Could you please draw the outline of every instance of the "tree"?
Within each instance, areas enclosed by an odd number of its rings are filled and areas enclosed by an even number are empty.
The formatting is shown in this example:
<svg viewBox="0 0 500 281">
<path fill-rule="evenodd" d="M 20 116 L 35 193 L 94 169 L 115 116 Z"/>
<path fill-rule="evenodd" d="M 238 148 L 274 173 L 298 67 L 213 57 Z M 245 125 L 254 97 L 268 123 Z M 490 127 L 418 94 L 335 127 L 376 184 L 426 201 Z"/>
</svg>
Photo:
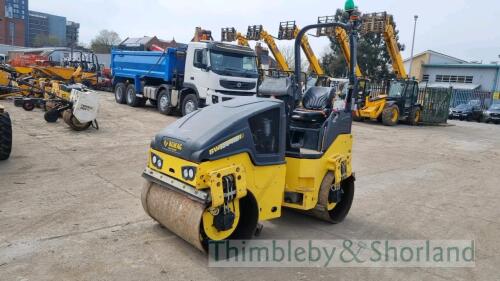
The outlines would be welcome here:
<svg viewBox="0 0 500 281">
<path fill-rule="evenodd" d="M 92 40 L 90 46 L 92 50 L 96 53 L 110 53 L 112 48 L 112 46 L 116 45 L 121 42 L 121 40 L 119 36 L 116 32 L 108 30 L 101 30 L 97 36 Z"/>
<path fill-rule="evenodd" d="M 375 81 L 379 81 L 392 78 L 395 76 L 390 69 L 391 59 L 386 47 L 384 39 L 382 34 L 371 33 L 360 35 L 358 42 L 358 65 L 365 76 Z M 347 64 L 339 44 L 334 37 L 330 37 L 330 52 L 326 53 L 322 59 L 322 64 L 327 74 L 333 77 L 345 77 L 348 71 Z M 337 9 L 334 20 L 342 22 L 348 22 L 348 17 L 347 15 L 342 9 Z M 404 49 L 404 45 L 398 44 L 402 52 Z M 399 39 L 398 32 L 396 29 L 396 38 Z M 393 23 L 395 29 L 397 24 Z"/>
<path fill-rule="evenodd" d="M 291 70 L 294 71 L 295 63 L 295 52 L 294 47 L 290 46 L 284 46 L 278 49 L 280 50 L 280 51 L 287 63 Z M 301 54 L 301 70 L 304 72 L 310 72 L 309 67 L 309 63 L 306 58 L 305 60 L 305 55 Z"/>
<path fill-rule="evenodd" d="M 32 43 L 33 47 L 56 47 L 60 46 L 60 42 L 58 38 L 57 37 L 41 33 L 43 34 L 37 34 L 34 38 Z"/>
</svg>

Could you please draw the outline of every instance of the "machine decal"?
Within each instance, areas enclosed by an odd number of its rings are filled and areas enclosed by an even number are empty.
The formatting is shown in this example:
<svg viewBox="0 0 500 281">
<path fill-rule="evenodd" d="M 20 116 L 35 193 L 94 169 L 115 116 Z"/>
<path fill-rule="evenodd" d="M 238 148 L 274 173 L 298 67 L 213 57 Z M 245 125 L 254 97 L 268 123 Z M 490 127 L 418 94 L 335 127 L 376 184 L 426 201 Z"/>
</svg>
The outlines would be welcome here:
<svg viewBox="0 0 500 281">
<path fill-rule="evenodd" d="M 183 147 L 183 146 L 181 143 L 175 142 L 171 140 L 167 139 L 164 139 L 163 142 L 163 146 L 167 149 L 171 151 L 176 152 L 182 151 Z"/>
<path fill-rule="evenodd" d="M 241 133 L 215 146 L 209 150 L 209 155 L 213 155 L 213 154 L 226 148 L 235 143 L 236 143 L 244 138 L 244 134 L 242 133 Z"/>
</svg>

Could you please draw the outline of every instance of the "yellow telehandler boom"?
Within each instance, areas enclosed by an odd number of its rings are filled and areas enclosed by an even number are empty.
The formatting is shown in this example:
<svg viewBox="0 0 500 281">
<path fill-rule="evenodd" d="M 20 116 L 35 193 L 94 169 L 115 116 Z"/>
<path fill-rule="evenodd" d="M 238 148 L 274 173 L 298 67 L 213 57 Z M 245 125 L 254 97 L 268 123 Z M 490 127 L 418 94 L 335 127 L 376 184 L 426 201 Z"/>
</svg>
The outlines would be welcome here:
<svg viewBox="0 0 500 281">
<path fill-rule="evenodd" d="M 246 35 L 247 40 L 258 41 L 264 41 L 273 55 L 277 63 L 279 68 L 283 71 L 288 72 L 292 71 L 289 66 L 285 58 L 280 51 L 274 39 L 274 37 L 264 30 L 262 25 L 254 25 L 248 27 L 247 37 Z"/>
<path fill-rule="evenodd" d="M 316 75 L 320 76 L 324 76 L 326 74 L 322 68 L 318 59 L 314 53 L 310 45 L 308 40 L 307 35 L 304 35 L 301 41 L 301 47 L 306 56 L 306 57 L 309 62 L 312 69 Z M 288 21 L 280 23 L 278 38 L 280 40 L 294 40 L 300 31 L 295 22 L 296 21 Z"/>
<path fill-rule="evenodd" d="M 248 39 L 239 32 L 238 33 L 234 27 L 229 27 L 227 28 L 222 28 L 221 31 L 221 42 L 234 42 L 236 41 L 240 46 L 244 46 L 249 47 L 249 44 Z"/>
<path fill-rule="evenodd" d="M 408 79 L 408 75 L 406 71 L 401 53 L 397 41 L 396 34 L 394 26 L 393 16 L 385 12 L 381 13 L 376 13 L 366 14 L 362 16 L 362 25 L 361 30 L 362 34 L 372 33 L 376 33 L 383 34 L 384 40 L 389 54 L 391 58 L 392 65 L 394 73 L 398 79 Z"/>
<path fill-rule="evenodd" d="M 344 29 L 336 27 L 330 28 L 321 28 L 317 29 L 317 36 L 325 36 L 334 37 L 340 46 L 341 49 L 348 66 L 350 66 L 351 60 L 350 46 L 349 39 L 348 35 Z M 318 24 L 324 23 L 328 23 L 335 22 L 334 16 L 326 16 L 318 18 Z M 355 73 L 358 78 L 363 76 L 358 64 L 357 66 L 356 64 Z"/>
</svg>

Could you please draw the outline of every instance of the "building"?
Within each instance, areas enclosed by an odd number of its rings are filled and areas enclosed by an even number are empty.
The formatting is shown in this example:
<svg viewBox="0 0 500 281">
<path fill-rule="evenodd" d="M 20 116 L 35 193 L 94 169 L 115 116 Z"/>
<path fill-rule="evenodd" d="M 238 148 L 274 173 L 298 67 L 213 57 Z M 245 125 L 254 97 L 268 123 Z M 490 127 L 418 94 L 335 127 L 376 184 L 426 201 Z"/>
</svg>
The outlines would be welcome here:
<svg viewBox="0 0 500 281">
<path fill-rule="evenodd" d="M 32 47 L 51 46 L 66 46 L 66 26 L 67 22 L 65 17 L 34 11 L 29 11 L 28 38 L 28 45 Z"/>
<path fill-rule="evenodd" d="M 66 24 L 66 45 L 69 47 L 73 47 L 77 45 L 79 40 L 79 32 L 80 24 L 72 21 L 67 21 Z"/>
<path fill-rule="evenodd" d="M 26 28 L 28 24 L 28 0 L 0 0 L 0 44 L 12 45 L 17 46 L 25 46 L 27 39 L 27 35 Z"/>
<path fill-rule="evenodd" d="M 424 83 L 429 87 L 453 87 L 454 89 L 473 90 L 477 90 L 495 92 L 500 90 L 500 65 L 492 64 L 488 64 L 470 63 L 464 60 L 460 59 L 430 50 L 414 55 L 410 77 L 414 77 Z M 407 71 L 409 71 L 411 58 L 404 61 Z"/>
</svg>

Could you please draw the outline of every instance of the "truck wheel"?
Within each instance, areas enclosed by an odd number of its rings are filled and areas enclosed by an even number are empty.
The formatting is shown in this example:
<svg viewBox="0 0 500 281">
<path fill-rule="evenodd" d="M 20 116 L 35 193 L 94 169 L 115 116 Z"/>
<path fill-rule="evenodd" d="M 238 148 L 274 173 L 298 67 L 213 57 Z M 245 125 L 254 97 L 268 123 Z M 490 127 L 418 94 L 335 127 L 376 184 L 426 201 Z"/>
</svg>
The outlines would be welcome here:
<svg viewBox="0 0 500 281">
<path fill-rule="evenodd" d="M 126 92 L 126 101 L 129 106 L 134 107 L 139 107 L 144 105 L 146 100 L 144 98 L 138 97 L 136 95 L 136 91 L 135 86 L 131 84 L 131 85 L 128 86 Z"/>
<path fill-rule="evenodd" d="M 418 107 L 414 107 L 411 111 L 408 117 L 408 121 L 409 125 L 415 126 L 419 124 L 421 117 L 421 109 Z"/>
<path fill-rule="evenodd" d="M 126 102 L 126 97 L 125 95 L 126 91 L 126 87 L 124 83 L 117 83 L 115 87 L 115 99 L 118 104 L 125 104 Z"/>
<path fill-rule="evenodd" d="M 9 158 L 11 152 L 12 144 L 12 129 L 11 120 L 9 114 L 6 112 L 2 113 L 0 113 L 0 160 L 5 160 Z"/>
<path fill-rule="evenodd" d="M 149 103 L 154 107 L 157 107 L 157 100 L 149 99 Z"/>
<path fill-rule="evenodd" d="M 196 95 L 194 94 L 189 94 L 183 99 L 182 106 L 182 115 L 184 116 L 193 112 L 197 110 L 198 108 L 198 99 Z"/>
<path fill-rule="evenodd" d="M 393 105 L 385 108 L 382 113 L 382 123 L 387 126 L 394 126 L 398 123 L 399 117 L 399 109 L 397 105 Z"/>
<path fill-rule="evenodd" d="M 159 112 L 165 115 L 169 115 L 172 111 L 172 108 L 170 102 L 170 97 L 169 93 L 165 90 L 161 90 L 159 94 L 158 93 L 157 106 Z"/>
</svg>

